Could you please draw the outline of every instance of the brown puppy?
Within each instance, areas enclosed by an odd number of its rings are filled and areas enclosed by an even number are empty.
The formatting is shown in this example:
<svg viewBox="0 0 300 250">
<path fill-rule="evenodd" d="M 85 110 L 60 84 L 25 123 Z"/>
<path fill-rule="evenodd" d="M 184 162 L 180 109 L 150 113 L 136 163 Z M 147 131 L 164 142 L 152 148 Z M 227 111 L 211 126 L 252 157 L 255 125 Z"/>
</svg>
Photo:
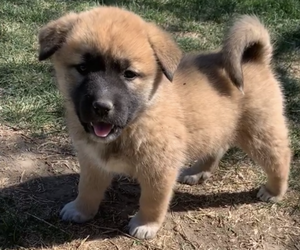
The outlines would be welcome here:
<svg viewBox="0 0 300 250">
<path fill-rule="evenodd" d="M 155 236 L 164 219 L 180 167 L 191 159 L 200 159 L 197 165 L 181 173 L 180 178 L 183 182 L 196 183 L 202 177 L 208 176 L 209 171 L 215 166 L 229 146 L 239 145 L 264 167 L 268 176 L 268 183 L 260 190 L 259 195 L 263 200 L 279 200 L 286 191 L 288 178 L 290 154 L 285 121 L 283 114 L 283 102 L 280 86 L 274 77 L 270 67 L 271 49 L 268 33 L 256 18 L 246 17 L 237 23 L 229 33 L 223 49 L 219 52 L 206 55 L 188 56 L 183 59 L 172 83 L 170 81 L 182 53 L 167 34 L 132 13 L 120 9 L 103 7 L 77 14 L 70 14 L 48 24 L 40 31 L 40 61 L 51 56 L 54 64 L 60 89 L 65 98 L 69 130 L 78 153 L 81 170 L 78 197 L 63 208 L 61 212 L 62 219 L 83 222 L 92 218 L 96 214 L 105 191 L 112 179 L 114 173 L 129 175 L 137 179 L 141 186 L 140 210 L 129 223 L 129 233 L 139 238 L 151 238 Z M 234 85 L 245 92 L 244 96 Z"/>
</svg>

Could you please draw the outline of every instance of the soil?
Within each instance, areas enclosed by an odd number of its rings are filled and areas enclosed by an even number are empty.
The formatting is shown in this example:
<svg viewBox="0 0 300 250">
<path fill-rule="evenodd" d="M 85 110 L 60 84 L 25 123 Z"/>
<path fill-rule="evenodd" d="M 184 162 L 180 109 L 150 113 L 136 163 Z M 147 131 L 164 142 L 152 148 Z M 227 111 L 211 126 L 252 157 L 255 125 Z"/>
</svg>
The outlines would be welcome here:
<svg viewBox="0 0 300 250">
<path fill-rule="evenodd" d="M 77 160 L 69 139 L 65 133 L 40 137 L 32 137 L 25 131 L 1 125 L 0 132 L 0 248 L 5 249 L 129 249 L 137 250 L 142 249 L 215 249 L 300 249 L 300 221 L 299 192 L 290 189 L 285 199 L 281 204 L 267 204 L 257 200 L 256 193 L 260 183 L 264 181 L 265 177 L 261 169 L 256 166 L 241 152 L 234 150 L 227 155 L 213 177 L 203 184 L 192 186 L 177 184 L 175 188 L 175 192 L 166 221 L 155 239 L 146 241 L 135 239 L 127 234 L 126 226 L 131 216 L 137 211 L 140 190 L 138 184 L 132 180 L 120 176 L 115 179 L 104 200 L 95 219 L 85 224 L 62 223 L 59 219 L 59 212 L 63 205 L 76 197 L 79 169 Z"/>
</svg>

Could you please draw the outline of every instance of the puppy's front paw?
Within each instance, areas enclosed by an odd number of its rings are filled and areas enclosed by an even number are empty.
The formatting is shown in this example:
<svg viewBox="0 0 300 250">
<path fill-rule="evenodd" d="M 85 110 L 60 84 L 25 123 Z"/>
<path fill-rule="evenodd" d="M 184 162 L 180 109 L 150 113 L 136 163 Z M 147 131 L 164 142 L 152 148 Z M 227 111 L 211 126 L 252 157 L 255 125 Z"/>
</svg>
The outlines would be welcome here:
<svg viewBox="0 0 300 250">
<path fill-rule="evenodd" d="M 184 184 L 195 185 L 199 183 L 199 182 L 203 182 L 209 178 L 210 178 L 211 174 L 211 172 L 205 171 L 200 172 L 196 174 L 191 174 L 189 170 L 190 169 L 184 169 L 179 176 L 178 179 L 179 182 Z"/>
<path fill-rule="evenodd" d="M 137 238 L 142 239 L 151 239 L 155 237 L 160 227 L 159 223 L 151 223 L 145 224 L 141 223 L 138 217 L 138 215 L 136 215 L 130 220 L 129 225 L 129 234 Z"/>
<path fill-rule="evenodd" d="M 94 214 L 86 214 L 79 210 L 77 203 L 75 199 L 74 201 L 67 203 L 63 208 L 60 213 L 62 220 L 67 221 L 72 221 L 78 223 L 83 223 L 93 218 L 94 216 Z"/>
<path fill-rule="evenodd" d="M 275 196 L 270 193 L 265 186 L 266 185 L 262 185 L 257 194 L 257 198 L 258 198 L 265 202 L 269 202 L 276 203 L 280 201 L 281 199 L 282 201 L 282 196 Z"/>
</svg>

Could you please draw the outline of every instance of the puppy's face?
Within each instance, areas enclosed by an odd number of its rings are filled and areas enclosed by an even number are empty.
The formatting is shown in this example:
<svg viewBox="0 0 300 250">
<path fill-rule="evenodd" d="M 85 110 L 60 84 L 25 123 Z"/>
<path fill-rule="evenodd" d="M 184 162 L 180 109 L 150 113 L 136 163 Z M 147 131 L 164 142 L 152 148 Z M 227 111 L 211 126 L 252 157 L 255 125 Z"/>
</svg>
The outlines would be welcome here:
<svg viewBox="0 0 300 250">
<path fill-rule="evenodd" d="M 53 60 L 60 89 L 64 96 L 72 105 L 80 122 L 87 133 L 91 135 L 93 139 L 103 142 L 109 142 L 114 140 L 121 134 L 123 129 L 135 120 L 139 113 L 149 105 L 164 73 L 170 81 L 181 56 L 181 52 L 169 36 L 152 24 L 146 22 L 133 13 L 113 7 L 102 7 L 77 14 L 73 13 L 51 22 L 42 29 L 39 36 L 40 48 L 39 59 L 43 60 L 51 56 Z"/>
</svg>

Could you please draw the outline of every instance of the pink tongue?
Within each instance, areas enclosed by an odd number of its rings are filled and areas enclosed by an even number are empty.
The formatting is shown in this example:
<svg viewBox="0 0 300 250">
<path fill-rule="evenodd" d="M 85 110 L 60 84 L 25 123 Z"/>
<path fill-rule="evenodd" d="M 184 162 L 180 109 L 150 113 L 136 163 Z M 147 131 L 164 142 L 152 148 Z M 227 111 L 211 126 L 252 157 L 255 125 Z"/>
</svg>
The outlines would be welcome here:
<svg viewBox="0 0 300 250">
<path fill-rule="evenodd" d="M 93 124 L 93 126 L 95 134 L 99 137 L 105 137 L 110 133 L 112 129 L 112 125 L 110 124 L 99 122 L 101 123 Z"/>
</svg>

